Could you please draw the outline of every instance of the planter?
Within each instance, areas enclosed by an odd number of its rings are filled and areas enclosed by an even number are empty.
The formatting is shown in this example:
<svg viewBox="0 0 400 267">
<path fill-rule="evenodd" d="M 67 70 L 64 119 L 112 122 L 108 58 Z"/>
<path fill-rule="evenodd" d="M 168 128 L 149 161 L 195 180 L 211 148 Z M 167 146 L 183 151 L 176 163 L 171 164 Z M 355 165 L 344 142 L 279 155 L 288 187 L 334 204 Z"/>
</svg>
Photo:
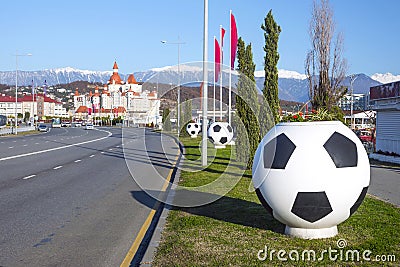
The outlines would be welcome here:
<svg viewBox="0 0 400 267">
<path fill-rule="evenodd" d="M 341 122 L 335 121 L 323 121 L 319 122 L 294 122 L 278 124 L 268 132 L 259 145 L 254 159 L 252 180 L 258 197 L 266 209 L 272 213 L 273 217 L 286 225 L 285 234 L 309 239 L 331 237 L 337 235 L 337 225 L 346 220 L 359 206 L 365 197 L 370 181 L 370 168 L 367 154 L 361 142 L 355 134 Z"/>
<path fill-rule="evenodd" d="M 215 148 L 225 148 L 231 141 L 233 137 L 233 130 L 229 123 L 225 122 L 214 122 L 209 126 L 207 134 L 210 141 L 214 144 Z"/>
</svg>

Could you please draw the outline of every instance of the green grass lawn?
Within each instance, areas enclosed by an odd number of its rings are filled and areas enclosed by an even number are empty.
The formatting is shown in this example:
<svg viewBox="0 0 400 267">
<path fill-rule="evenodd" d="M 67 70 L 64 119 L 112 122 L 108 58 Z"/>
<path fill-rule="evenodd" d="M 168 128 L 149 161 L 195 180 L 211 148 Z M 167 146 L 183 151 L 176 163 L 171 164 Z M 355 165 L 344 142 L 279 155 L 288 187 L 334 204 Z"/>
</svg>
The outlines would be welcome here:
<svg viewBox="0 0 400 267">
<path fill-rule="evenodd" d="M 232 190 L 215 202 L 196 208 L 175 208 L 170 211 L 160 244 L 157 250 L 153 266 L 400 266 L 400 209 L 368 196 L 355 214 L 346 221 L 338 226 L 339 234 L 334 238 L 315 240 L 306 240 L 290 237 L 283 234 L 284 226 L 269 215 L 260 203 L 255 193 L 248 190 L 252 188 L 251 179 L 251 171 L 246 171 Z M 194 187 L 215 181 L 225 171 L 235 179 L 235 173 L 243 172 L 237 164 L 228 164 L 233 154 L 230 147 L 217 150 L 214 161 L 207 169 L 195 173 L 191 169 L 200 169 L 200 151 L 199 146 L 200 138 L 194 139 L 180 139 L 184 143 L 186 157 L 184 165 L 186 171 L 181 172 L 180 185 Z M 394 255 L 395 261 L 389 262 L 375 261 L 376 255 L 384 255 L 387 260 Z M 357 250 L 360 254 L 360 260 L 351 260 L 351 250 Z M 342 250 L 338 249 L 337 241 L 343 239 L 348 243 Z M 268 251 L 267 260 L 259 260 L 257 255 L 264 256 L 263 250 L 267 247 Z M 309 261 L 307 254 L 312 250 L 316 252 L 315 262 L 311 254 Z M 280 254 L 284 261 L 278 259 L 278 250 L 284 250 L 287 254 Z M 330 249 L 338 251 L 331 251 L 332 261 L 327 253 L 322 251 Z M 362 259 L 362 252 L 367 253 L 365 258 L 370 258 L 371 262 Z M 296 250 L 300 259 L 296 261 Z M 275 250 L 271 256 L 271 250 Z M 215 150 L 210 149 L 212 154 Z"/>
</svg>

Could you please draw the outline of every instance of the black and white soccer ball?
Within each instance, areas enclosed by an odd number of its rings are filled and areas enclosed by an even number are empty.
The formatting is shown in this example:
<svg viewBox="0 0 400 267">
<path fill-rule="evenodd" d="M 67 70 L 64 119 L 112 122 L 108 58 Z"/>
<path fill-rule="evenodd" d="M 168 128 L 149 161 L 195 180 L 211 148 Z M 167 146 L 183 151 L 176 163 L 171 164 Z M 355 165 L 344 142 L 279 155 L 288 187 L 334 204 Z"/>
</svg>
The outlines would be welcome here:
<svg viewBox="0 0 400 267">
<path fill-rule="evenodd" d="M 208 137 L 210 141 L 214 144 L 216 148 L 220 148 L 224 147 L 230 143 L 233 137 L 233 128 L 226 122 L 214 122 L 209 126 L 208 131 Z"/>
<path fill-rule="evenodd" d="M 265 208 L 271 212 L 274 218 L 292 228 L 313 229 L 325 229 L 334 227 L 347 219 L 359 207 L 365 196 L 370 182 L 370 169 L 368 157 L 360 140 L 350 129 L 340 122 L 325 122 L 280 123 L 268 132 L 259 145 L 254 158 L 252 173 L 252 180 L 258 196 Z"/>
<path fill-rule="evenodd" d="M 187 128 L 186 126 L 186 130 L 188 133 L 192 138 L 196 138 L 201 131 L 201 125 L 198 123 L 188 123 Z"/>
</svg>

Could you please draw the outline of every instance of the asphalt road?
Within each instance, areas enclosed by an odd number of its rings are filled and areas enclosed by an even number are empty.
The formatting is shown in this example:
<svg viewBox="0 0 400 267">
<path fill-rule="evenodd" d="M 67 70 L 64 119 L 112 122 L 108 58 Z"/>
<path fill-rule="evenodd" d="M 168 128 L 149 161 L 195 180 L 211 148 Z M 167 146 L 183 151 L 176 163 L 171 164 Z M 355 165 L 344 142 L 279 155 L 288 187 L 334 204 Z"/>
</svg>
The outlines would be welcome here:
<svg viewBox="0 0 400 267">
<path fill-rule="evenodd" d="M 0 266 L 119 266 L 126 255 L 148 215 L 155 201 L 144 193 L 134 180 L 125 160 L 123 144 L 130 147 L 130 162 L 138 161 L 131 170 L 142 174 L 142 168 L 146 169 L 149 179 L 156 174 L 166 177 L 173 162 L 165 158 L 161 143 L 170 143 L 167 154 L 174 155 L 178 150 L 172 139 L 166 137 L 161 141 L 160 135 L 137 128 L 128 130 L 122 140 L 122 130 L 117 128 L 102 128 L 86 131 L 81 128 L 53 129 L 48 133 L 22 137 L 8 137 L 0 138 Z M 153 160 L 160 162 L 151 170 L 147 169 Z M 152 151 L 153 155 L 148 155 L 147 150 Z M 140 151 L 131 151 L 136 147 Z"/>
<path fill-rule="evenodd" d="M 379 198 L 400 207 L 400 168 L 392 168 L 376 166 L 371 166 L 371 179 L 370 186 L 368 190 L 368 193 L 378 197 Z"/>
</svg>

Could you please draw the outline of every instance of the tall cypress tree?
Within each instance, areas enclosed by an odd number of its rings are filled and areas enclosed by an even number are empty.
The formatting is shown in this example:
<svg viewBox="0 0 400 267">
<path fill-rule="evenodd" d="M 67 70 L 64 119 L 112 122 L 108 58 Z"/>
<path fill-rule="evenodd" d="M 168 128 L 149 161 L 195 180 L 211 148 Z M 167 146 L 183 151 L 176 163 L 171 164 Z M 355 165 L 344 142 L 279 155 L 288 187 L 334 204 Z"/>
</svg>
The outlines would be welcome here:
<svg viewBox="0 0 400 267">
<path fill-rule="evenodd" d="M 255 152 L 260 141 L 260 134 L 259 125 L 257 120 L 259 109 L 257 94 L 257 90 L 254 77 L 255 65 L 253 61 L 253 57 L 251 44 L 246 45 L 241 36 L 238 41 L 238 69 L 239 73 L 238 86 L 238 93 L 236 96 L 236 100 L 237 120 L 241 120 L 241 122 L 236 123 L 237 127 L 236 152 L 237 160 L 241 162 L 247 163 L 247 168 L 251 168 Z"/>
<path fill-rule="evenodd" d="M 171 131 L 170 113 L 170 112 L 169 108 L 164 108 L 162 118 L 163 126 L 163 130 L 166 131 Z"/>
<path fill-rule="evenodd" d="M 272 10 L 270 10 L 264 20 L 264 24 L 261 25 L 261 27 L 264 31 L 265 44 L 264 49 L 265 53 L 264 62 L 265 78 L 263 92 L 264 97 L 268 103 L 273 116 L 272 120 L 275 124 L 279 122 L 279 111 L 278 84 L 278 72 L 277 65 L 279 60 L 278 45 L 279 35 L 281 31 L 280 26 L 276 23 L 272 14 Z M 268 125 L 272 122 L 267 122 Z"/>
<path fill-rule="evenodd" d="M 189 136 L 189 135 L 186 130 L 187 125 L 191 122 L 192 118 L 192 99 L 187 99 L 183 104 L 183 111 L 181 108 L 181 121 L 180 126 L 181 124 L 180 136 Z"/>
</svg>

